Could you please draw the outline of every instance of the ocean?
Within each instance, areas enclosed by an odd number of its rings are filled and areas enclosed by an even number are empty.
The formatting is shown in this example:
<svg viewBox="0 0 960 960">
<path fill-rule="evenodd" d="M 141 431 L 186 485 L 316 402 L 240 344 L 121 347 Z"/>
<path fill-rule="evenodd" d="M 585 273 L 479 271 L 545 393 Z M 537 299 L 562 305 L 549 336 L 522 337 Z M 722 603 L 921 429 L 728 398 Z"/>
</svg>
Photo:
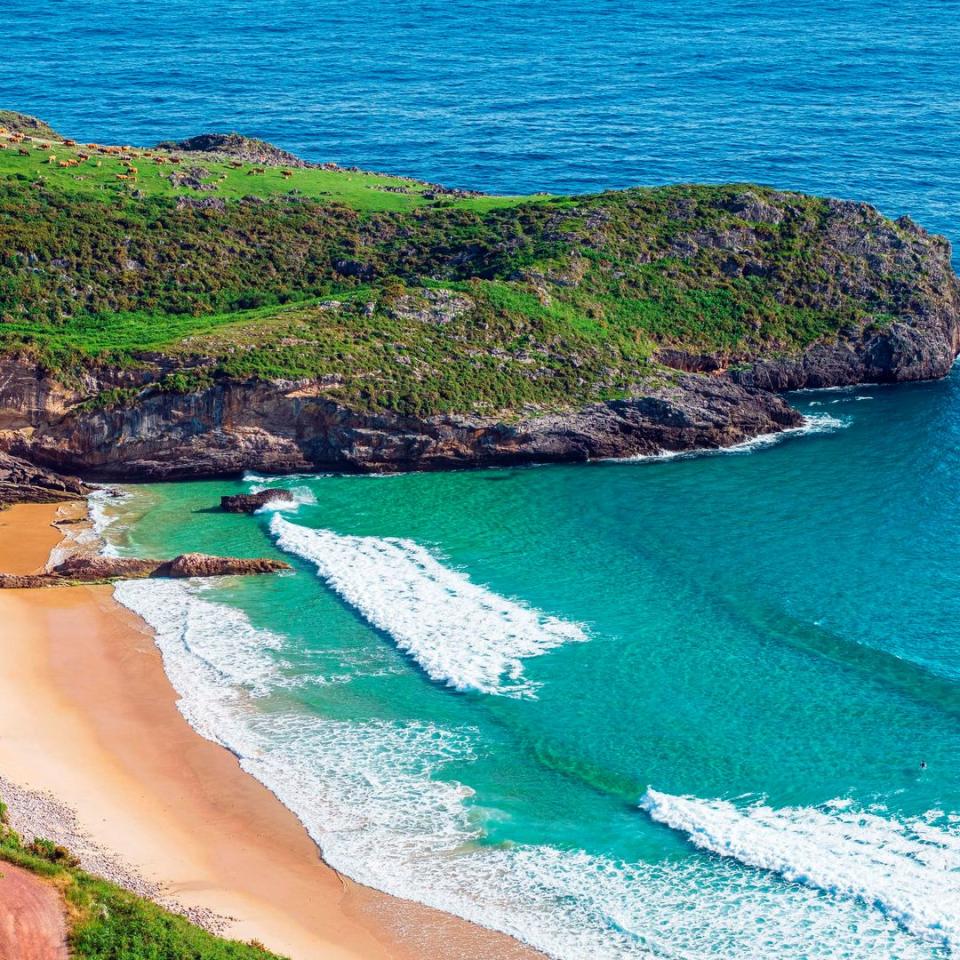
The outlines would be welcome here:
<svg viewBox="0 0 960 960">
<path fill-rule="evenodd" d="M 94 513 L 111 550 L 145 557 L 192 550 L 286 559 L 291 574 L 210 582 L 131 582 L 116 594 L 153 626 L 184 713 L 201 733 L 226 745 L 303 820 L 330 863 L 358 880 L 509 932 L 562 960 L 952 957 L 960 943 L 960 370 L 942 382 L 794 394 L 790 400 L 809 418 L 805 430 L 717 455 L 393 477 L 263 477 L 127 488 L 123 499 L 97 498 Z M 491 191 L 583 191 L 645 183 L 748 180 L 867 201 L 958 239 L 960 3 L 744 2 L 469 2 L 138 2 L 7 2 L 0 14 L 0 100 L 82 138 L 133 143 L 233 127 L 307 156 Z M 214 511 L 221 494 L 277 487 L 293 491 L 296 503 L 248 517 Z"/>
<path fill-rule="evenodd" d="M 184 712 L 198 730 L 228 747 L 302 819 L 332 864 L 362 881 L 510 932 L 560 958 L 688 957 L 938 957 L 960 946 L 960 642 L 958 635 L 960 372 L 944 382 L 796 394 L 792 400 L 810 418 L 806 431 L 712 455 L 578 465 L 389 476 L 262 477 L 128 488 L 125 500 L 101 499 L 95 512 L 112 549 L 145 557 L 190 550 L 285 558 L 291 574 L 204 584 L 135 582 L 118 586 L 116 595 L 153 625 Z M 222 493 L 288 488 L 296 500 L 250 517 L 212 511 Z"/>
</svg>

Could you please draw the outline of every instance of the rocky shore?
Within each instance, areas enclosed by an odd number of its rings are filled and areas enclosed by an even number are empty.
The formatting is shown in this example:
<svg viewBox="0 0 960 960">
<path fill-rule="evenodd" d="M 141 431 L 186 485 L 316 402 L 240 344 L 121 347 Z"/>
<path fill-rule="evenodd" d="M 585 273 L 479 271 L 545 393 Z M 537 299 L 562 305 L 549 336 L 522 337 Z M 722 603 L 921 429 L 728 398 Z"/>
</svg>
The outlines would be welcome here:
<svg viewBox="0 0 960 960">
<path fill-rule="evenodd" d="M 288 564 L 277 560 L 221 557 L 195 553 L 179 555 L 170 561 L 77 554 L 54 566 L 42 574 L 24 575 L 0 574 L 0 589 L 30 589 L 106 582 L 117 580 L 160 578 L 182 579 L 187 578 L 269 574 L 291 569 Z"/>
<path fill-rule="evenodd" d="M 731 378 L 678 374 L 674 382 L 639 397 L 593 404 L 581 409 L 520 418 L 511 422 L 467 415 L 419 418 L 392 413 L 355 411 L 326 398 L 312 381 L 221 381 L 195 393 L 145 392 L 134 407 L 108 410 L 77 410 L 79 396 L 46 378 L 38 367 L 22 360 L 0 359 L 0 410 L 12 428 L 0 437 L 14 453 L 46 468 L 100 481 L 136 482 L 236 475 L 247 469 L 275 473 L 322 471 L 388 472 L 547 462 L 571 462 L 730 446 L 760 435 L 800 426 L 802 417 L 776 394 L 735 383 Z"/>
</svg>

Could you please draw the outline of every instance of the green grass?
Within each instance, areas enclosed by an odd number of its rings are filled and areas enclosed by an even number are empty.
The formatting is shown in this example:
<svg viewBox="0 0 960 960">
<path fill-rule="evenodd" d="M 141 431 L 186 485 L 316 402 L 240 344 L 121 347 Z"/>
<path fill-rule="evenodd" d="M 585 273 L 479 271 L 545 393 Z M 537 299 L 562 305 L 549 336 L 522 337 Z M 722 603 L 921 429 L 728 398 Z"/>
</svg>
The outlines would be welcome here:
<svg viewBox="0 0 960 960">
<path fill-rule="evenodd" d="M 745 184 L 643 188 L 578 197 L 428 199 L 425 184 L 344 170 L 293 169 L 288 180 L 277 167 L 249 176 L 250 166 L 185 158 L 178 171 L 200 164 L 217 191 L 189 194 L 222 198 L 223 209 L 184 208 L 167 178 L 173 168 L 138 157 L 136 182 L 115 180 L 121 161 L 102 157 L 68 169 L 43 162 L 48 153 L 31 144 L 0 150 L 0 352 L 26 352 L 61 379 L 106 366 L 141 370 L 141 386 L 107 387 L 82 401 L 86 408 L 133 404 L 151 390 L 194 390 L 221 378 L 316 379 L 327 397 L 361 409 L 382 409 L 421 415 L 459 411 L 507 415 L 634 393 L 670 375 L 657 364 L 658 350 L 711 354 L 730 367 L 761 357 L 796 354 L 812 344 L 886 328 L 937 294 L 918 254 L 916 271 L 905 277 L 892 252 L 920 242 L 905 228 L 861 207 L 840 211 L 818 198 Z M 431 315 L 430 296 L 461 297 L 466 305 L 446 319 Z M 154 373 L 156 354 L 165 355 L 165 374 Z"/>
<path fill-rule="evenodd" d="M 135 180 L 117 180 L 127 174 L 128 163 L 115 157 L 98 155 L 82 145 L 66 146 L 54 139 L 34 138 L 18 145 L 0 134 L 0 174 L 0 179 L 16 178 L 22 182 L 42 184 L 46 189 L 73 195 L 110 200 L 128 198 L 137 193 L 145 197 L 175 198 L 179 196 L 198 198 L 214 197 L 229 201 L 251 196 L 267 199 L 297 196 L 309 199 L 344 203 L 361 212 L 407 211 L 434 206 L 445 206 L 482 212 L 527 201 L 525 197 L 485 196 L 424 198 L 432 187 L 411 179 L 354 171 L 287 167 L 259 167 L 246 163 L 237 168 L 228 162 L 208 160 L 201 154 L 187 154 L 161 150 L 133 149 L 131 162 L 137 169 Z M 171 183 L 170 174 L 184 173 L 195 166 L 207 171 L 200 181 L 215 188 L 201 191 Z M 158 164 L 143 155 L 181 158 L 181 164 Z M 77 159 L 78 154 L 89 154 L 90 159 L 80 161 L 77 167 L 60 168 L 59 162 Z"/>
<path fill-rule="evenodd" d="M 6 825 L 5 807 L 0 802 L 0 873 L 3 860 L 28 870 L 58 888 L 64 900 L 69 930 L 68 938 L 71 955 L 76 960 L 281 960 L 259 945 L 226 940 L 215 936 L 146 900 L 80 869 L 68 851 L 46 840 L 39 839 L 26 843 Z"/>
</svg>

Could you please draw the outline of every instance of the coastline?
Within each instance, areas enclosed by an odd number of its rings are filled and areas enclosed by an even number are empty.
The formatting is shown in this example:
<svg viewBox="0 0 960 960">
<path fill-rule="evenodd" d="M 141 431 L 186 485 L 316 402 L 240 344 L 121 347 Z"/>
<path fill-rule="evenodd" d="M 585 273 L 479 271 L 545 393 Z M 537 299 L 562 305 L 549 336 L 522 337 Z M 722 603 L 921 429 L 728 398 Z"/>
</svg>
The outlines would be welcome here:
<svg viewBox="0 0 960 960">
<path fill-rule="evenodd" d="M 110 586 L 0 592 L 0 619 L 4 624 L 0 688 L 0 775 L 22 787 L 51 794 L 76 812 L 83 833 L 193 917 L 209 917 L 219 933 L 235 939 L 256 939 L 293 960 L 469 960 L 530 960 L 541 955 L 514 940 L 446 914 L 360 886 L 326 866 L 301 823 L 226 750 L 199 736 L 180 714 L 148 626 L 114 600 Z M 63 535 L 52 526 L 58 505 L 19 505 L 0 514 L 0 570 L 30 574 L 41 568 Z"/>
</svg>

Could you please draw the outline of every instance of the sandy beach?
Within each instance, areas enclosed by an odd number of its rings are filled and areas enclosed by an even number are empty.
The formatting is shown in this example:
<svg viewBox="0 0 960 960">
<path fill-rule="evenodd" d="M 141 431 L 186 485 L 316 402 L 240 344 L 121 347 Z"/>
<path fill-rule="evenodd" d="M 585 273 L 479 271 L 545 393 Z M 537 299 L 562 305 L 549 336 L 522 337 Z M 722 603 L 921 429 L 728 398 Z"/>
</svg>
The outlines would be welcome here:
<svg viewBox="0 0 960 960">
<path fill-rule="evenodd" d="M 301 823 L 265 788 L 241 770 L 232 754 L 197 735 L 181 716 L 148 627 L 113 600 L 111 587 L 98 586 L 0 592 L 0 775 L 23 787 L 48 792 L 75 811 L 82 831 L 161 892 L 202 915 L 218 915 L 225 936 L 257 940 L 294 960 L 518 960 L 540 956 L 517 942 L 442 913 L 358 886 L 324 864 Z M 62 535 L 51 526 L 57 505 L 22 505 L 0 513 L 0 571 L 24 574 L 40 570 Z"/>
</svg>

